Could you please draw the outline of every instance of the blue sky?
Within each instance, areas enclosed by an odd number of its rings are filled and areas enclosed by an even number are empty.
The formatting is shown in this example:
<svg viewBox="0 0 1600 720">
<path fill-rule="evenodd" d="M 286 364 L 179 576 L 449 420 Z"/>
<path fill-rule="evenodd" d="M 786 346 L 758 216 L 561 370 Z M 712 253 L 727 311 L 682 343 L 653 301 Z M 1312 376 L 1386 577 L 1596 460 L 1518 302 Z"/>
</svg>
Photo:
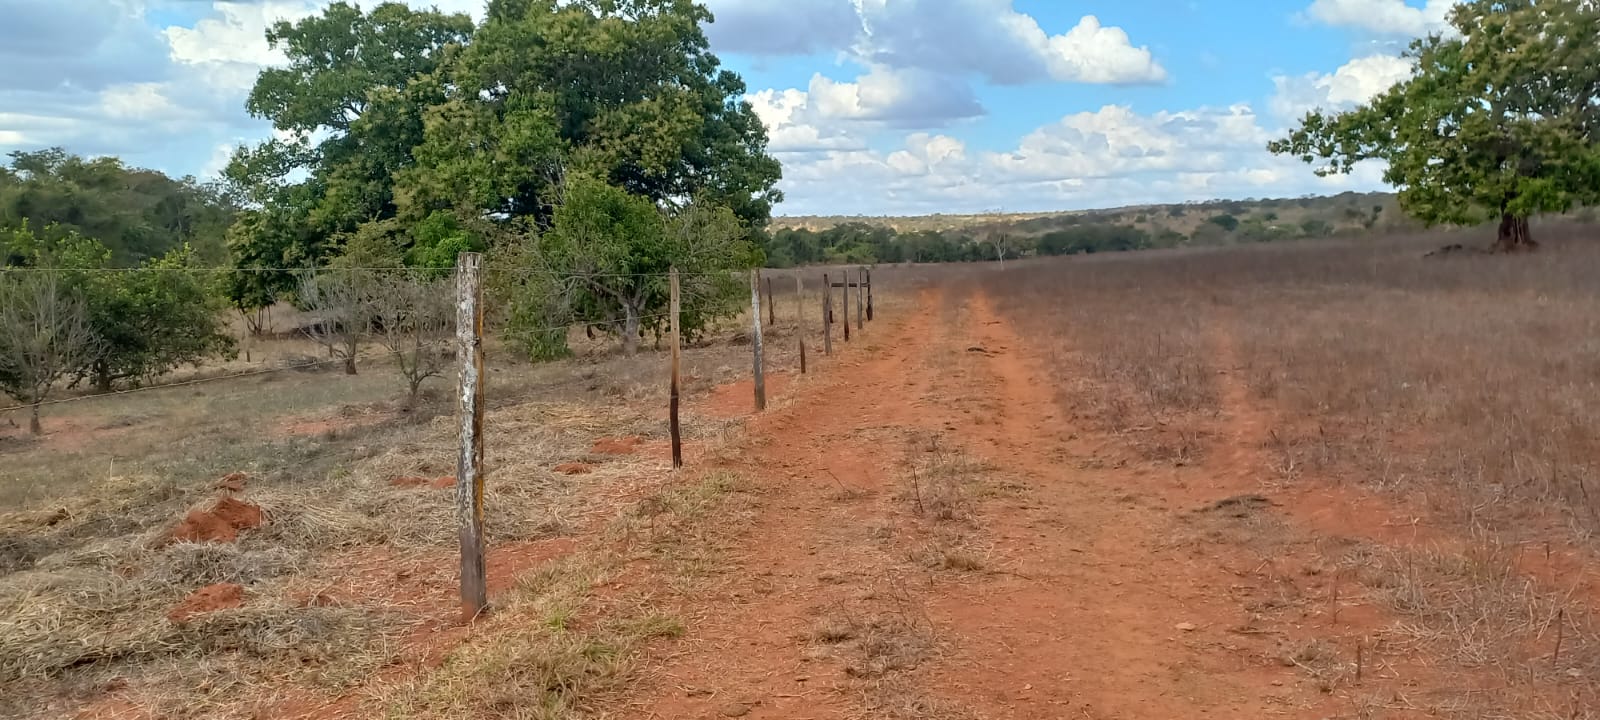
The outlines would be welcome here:
<svg viewBox="0 0 1600 720">
<path fill-rule="evenodd" d="M 1348 108 L 1404 77 L 1410 68 L 1398 55 L 1409 37 L 1440 30 L 1452 0 L 1258 0 L 1249 3 L 1196 0 L 705 0 L 719 20 L 706 30 L 724 63 L 744 76 L 752 103 L 769 127 L 774 154 L 784 163 L 787 200 L 779 214 L 884 214 L 1071 209 L 1232 197 L 1287 196 L 1380 188 L 1380 167 L 1363 167 L 1351 178 L 1319 179 L 1293 160 L 1269 156 L 1263 146 L 1311 107 Z M 259 68 L 282 61 L 261 38 L 269 22 L 314 14 L 332 0 L 0 0 L 0 123 L 0 152 L 60 145 L 85 155 L 116 154 L 134 164 L 203 177 L 216 173 L 234 147 L 270 136 L 270 127 L 245 115 L 242 100 Z M 482 0 L 405 0 L 410 4 L 482 15 Z"/>
</svg>

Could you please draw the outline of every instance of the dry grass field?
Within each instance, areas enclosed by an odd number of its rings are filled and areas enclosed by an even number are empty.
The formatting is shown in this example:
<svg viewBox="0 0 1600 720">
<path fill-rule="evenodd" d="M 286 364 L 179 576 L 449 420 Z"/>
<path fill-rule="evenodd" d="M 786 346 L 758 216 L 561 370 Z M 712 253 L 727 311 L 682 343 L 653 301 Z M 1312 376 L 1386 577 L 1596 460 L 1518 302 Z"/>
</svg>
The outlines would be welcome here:
<svg viewBox="0 0 1600 720">
<path fill-rule="evenodd" d="M 260 375 L 101 397 L 78 395 L 45 409 L 45 436 L 29 436 L 23 411 L 0 421 L 0 685 L 0 717 L 125 716 L 163 717 L 278 716 L 326 705 L 384 674 L 442 653 L 453 642 L 455 533 L 452 485 L 457 453 L 453 373 L 428 381 L 420 407 L 404 407 L 404 382 L 383 357 L 363 361 L 359 376 L 344 375 L 338 362 L 297 369 L 326 356 L 312 343 L 285 332 L 248 342 L 249 357 L 174 374 L 174 382 L 256 372 Z M 577 332 L 575 359 L 542 365 L 522 363 L 491 346 L 488 382 L 489 523 L 495 591 L 538 598 L 539 612 L 572 612 L 544 607 L 580 580 L 539 566 L 583 536 L 628 529 L 612 516 L 647 498 L 671 504 L 707 502 L 666 483 L 666 357 L 660 351 L 629 358 Z M 748 329 L 734 319 L 685 352 L 686 440 L 695 461 L 715 454 L 749 400 L 711 391 L 750 376 Z M 768 330 L 773 368 L 795 364 L 793 317 Z M 445 700 L 420 687 L 397 702 L 419 715 L 437 716 Z M 606 637 L 621 644 L 671 630 L 663 617 Z M 582 675 L 613 663 L 590 657 L 569 670 Z M 294 327 L 300 318 L 285 309 L 275 319 L 276 331 Z"/>
<path fill-rule="evenodd" d="M 1467 232 L 953 266 L 878 268 L 874 321 L 821 358 L 817 295 L 803 298 L 808 325 L 797 325 L 791 275 L 777 276 L 779 324 L 768 333 L 769 409 L 752 413 L 748 338 L 740 319 L 686 353 L 688 469 L 673 472 L 666 453 L 664 354 L 624 358 L 595 345 L 568 362 L 527 366 L 491 349 L 488 436 L 491 613 L 467 626 L 457 620 L 454 518 L 447 483 L 456 463 L 451 379 L 433 382 L 421 407 L 403 409 L 401 381 L 375 360 L 352 378 L 332 366 L 52 405 L 42 440 L 0 422 L 0 718 L 894 718 L 1423 718 L 1573 720 L 1600 718 L 1600 565 L 1594 541 L 1600 518 L 1600 250 L 1589 227 L 1539 227 L 1546 248 L 1534 256 L 1422 258 Z M 314 350 L 280 339 L 211 374 L 290 364 Z M 799 333 L 809 339 L 811 374 L 795 374 Z"/>
<path fill-rule="evenodd" d="M 1600 251 L 1594 228 L 1557 225 L 1543 229 L 1548 251 L 1529 257 L 1470 256 L 1423 259 L 1424 253 L 1462 238 L 1443 234 L 1199 252 L 1147 253 L 1035 266 L 986 285 L 1012 321 L 1047 356 L 1058 401 L 1079 422 L 1109 434 L 1138 461 L 1190 465 L 1249 476 L 1282 493 L 1268 520 L 1237 530 L 1263 560 L 1293 557 L 1298 546 L 1319 574 L 1336 574 L 1346 599 L 1380 609 L 1387 619 L 1343 629 L 1328 639 L 1348 647 L 1358 634 L 1377 652 L 1424 651 L 1461 686 L 1427 699 L 1407 699 L 1431 717 L 1594 717 L 1600 704 L 1600 639 L 1594 615 L 1600 596 L 1592 556 L 1600 519 Z"/>
</svg>

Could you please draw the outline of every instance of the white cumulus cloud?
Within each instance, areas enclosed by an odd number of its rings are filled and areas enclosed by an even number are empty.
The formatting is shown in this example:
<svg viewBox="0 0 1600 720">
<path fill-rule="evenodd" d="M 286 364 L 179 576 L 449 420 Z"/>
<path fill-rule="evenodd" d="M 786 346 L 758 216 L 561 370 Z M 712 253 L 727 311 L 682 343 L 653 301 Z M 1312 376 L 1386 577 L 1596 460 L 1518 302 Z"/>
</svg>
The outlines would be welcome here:
<svg viewBox="0 0 1600 720">
<path fill-rule="evenodd" d="M 789 197 L 781 211 L 791 214 L 897 214 L 976 211 L 992 209 L 1023 210 L 1074 209 L 1235 197 L 1287 196 L 1377 187 L 1379 168 L 1361 167 L 1355 176 L 1318 178 L 1297 160 L 1269 155 L 1263 148 L 1273 133 L 1250 105 L 1141 113 L 1120 104 L 1068 115 L 1024 135 L 1010 151 L 973 152 L 960 138 L 916 132 L 905 137 L 902 146 L 886 153 L 866 147 L 815 151 L 785 157 L 784 188 Z"/>
<path fill-rule="evenodd" d="M 1328 25 L 1353 28 L 1379 35 L 1417 37 L 1446 30 L 1449 26 L 1447 21 L 1449 13 L 1457 3 L 1457 0 L 1429 0 L 1421 7 L 1409 5 L 1403 0 L 1315 0 L 1304 14 L 1311 19 Z"/>
<path fill-rule="evenodd" d="M 853 50 L 864 59 L 894 67 L 915 67 L 947 73 L 974 73 L 996 84 L 1019 84 L 1042 81 L 1118 84 L 1159 83 L 1168 76 L 1147 47 L 1136 47 L 1122 28 L 1104 26 L 1094 15 L 1083 16 L 1076 25 L 1063 34 L 1049 35 L 1031 15 L 1016 11 L 1011 0 L 857 0 L 864 33 Z"/>
<path fill-rule="evenodd" d="M 1319 109 L 1333 111 L 1346 110 L 1363 103 L 1410 77 L 1415 64 L 1407 58 L 1384 55 L 1355 58 L 1331 73 L 1310 73 L 1300 76 L 1278 76 L 1273 78 L 1276 91 L 1270 106 L 1273 114 L 1284 120 L 1295 120 L 1309 111 Z"/>
</svg>

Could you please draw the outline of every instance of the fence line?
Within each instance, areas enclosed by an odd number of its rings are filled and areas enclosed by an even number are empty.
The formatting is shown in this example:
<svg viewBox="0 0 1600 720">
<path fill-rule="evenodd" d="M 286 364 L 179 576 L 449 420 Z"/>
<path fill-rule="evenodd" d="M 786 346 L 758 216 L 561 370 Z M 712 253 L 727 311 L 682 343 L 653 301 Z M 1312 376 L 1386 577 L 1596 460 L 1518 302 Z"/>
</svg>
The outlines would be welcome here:
<svg viewBox="0 0 1600 720">
<path fill-rule="evenodd" d="M 459 369 L 458 396 L 459 453 L 457 470 L 456 505 L 461 554 L 460 589 L 462 616 L 469 621 L 488 610 L 484 484 L 486 386 L 483 282 L 486 271 L 479 253 L 462 253 L 454 270 L 456 319 L 453 337 L 423 343 L 399 352 L 386 348 L 352 352 L 348 357 L 338 357 L 74 397 L 0 407 L 0 413 L 306 370 L 313 368 L 456 346 Z M 640 314 L 636 321 L 668 319 L 671 347 L 669 412 L 674 468 L 682 465 L 679 417 L 682 298 L 680 278 L 713 275 L 672 272 L 663 273 L 612 275 L 608 277 L 661 277 L 669 283 L 671 302 L 667 312 Z M 776 304 L 770 277 L 763 289 L 761 269 L 749 271 L 755 411 L 767 409 L 763 324 L 776 325 Z M 863 319 L 872 319 L 869 276 L 861 267 L 853 283 L 846 268 L 844 282 L 832 283 L 828 274 L 822 274 L 824 353 L 832 354 L 831 331 L 834 324 L 833 287 L 842 286 L 845 338 L 850 336 L 850 288 L 856 288 L 857 329 L 864 332 Z M 795 307 L 802 373 L 806 372 L 805 335 L 811 328 L 805 320 L 805 284 L 802 271 L 796 274 Z M 299 268 L 281 270 L 315 273 L 349 271 L 420 272 L 414 268 Z M 92 273 L 146 270 L 209 273 L 237 271 L 242 269 L 169 268 L 90 269 Z M 578 321 L 521 332 L 539 333 L 566 330 L 589 323 Z M 12 268 L 0 272 L 81 272 L 85 270 L 41 268 Z M 762 290 L 766 289 L 767 317 L 763 319 Z M 601 275 L 571 275 L 570 279 L 595 278 Z M 715 273 L 719 277 L 736 278 L 736 274 Z M 245 271 L 280 271 L 258 268 Z"/>
<path fill-rule="evenodd" d="M 343 273 L 356 272 L 438 274 L 441 281 L 449 278 L 455 269 L 401 266 L 373 267 L 349 267 L 325 266 L 271 268 L 265 267 L 137 267 L 87 268 L 25 266 L 0 266 L 0 276 L 10 273 L 71 273 L 110 274 L 140 272 L 161 272 L 207 274 L 248 273 L 281 273 L 292 274 Z M 562 272 L 527 268 L 496 271 L 524 277 L 540 276 L 568 279 L 621 278 L 668 278 L 669 272 L 628 273 L 586 272 Z M 680 272 L 680 278 L 718 277 L 736 279 L 743 273 L 738 270 L 703 272 Z"/>
<path fill-rule="evenodd" d="M 328 359 L 199 378 L 181 381 L 113 390 L 99 393 L 44 401 L 34 404 L 20 404 L 0 407 L 0 413 L 31 409 L 35 406 L 44 407 L 103 399 L 113 397 L 160 391 L 231 380 L 288 372 L 295 372 L 326 365 L 343 364 L 350 359 L 342 357 Z M 399 354 L 385 348 L 380 351 L 358 354 L 354 359 L 367 360 Z M 417 350 L 433 349 L 446 346 L 454 341 L 439 341 L 418 346 Z"/>
</svg>

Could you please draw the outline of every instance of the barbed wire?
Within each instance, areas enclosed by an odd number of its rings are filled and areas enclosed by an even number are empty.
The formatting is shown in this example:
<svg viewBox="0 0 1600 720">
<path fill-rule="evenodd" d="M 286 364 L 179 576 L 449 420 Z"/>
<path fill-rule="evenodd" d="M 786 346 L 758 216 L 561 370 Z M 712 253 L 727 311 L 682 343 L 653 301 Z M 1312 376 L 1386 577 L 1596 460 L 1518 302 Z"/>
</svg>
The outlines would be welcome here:
<svg viewBox="0 0 1600 720">
<path fill-rule="evenodd" d="M 454 345 L 459 341 L 453 337 L 397 352 L 388 348 L 359 352 L 352 358 L 339 357 L 193 379 L 114 390 L 107 392 L 48 400 L 36 404 L 40 407 L 46 407 L 142 393 L 169 390 L 231 380 L 263 376 L 278 373 L 297 372 L 319 367 L 394 356 L 401 353 L 435 349 Z M 570 331 L 577 327 L 609 324 L 621 325 L 626 319 L 608 321 L 591 321 L 575 320 L 566 324 L 515 330 L 516 334 L 533 335 L 559 331 Z M 672 312 L 641 314 L 636 319 L 640 321 L 671 318 Z M 0 405 L 0 413 L 31 409 L 35 404 Z M 300 335 L 318 343 L 312 333 L 301 331 L 288 331 L 290 335 Z"/>
<path fill-rule="evenodd" d="M 10 273 L 102 273 L 107 274 L 141 272 L 171 272 L 205 274 L 246 273 L 311 273 L 386 272 L 424 274 L 441 273 L 440 280 L 450 276 L 452 268 L 380 267 L 298 267 L 293 268 L 239 267 L 130 267 L 108 268 L 71 268 L 28 266 L 0 266 L 0 276 Z M 617 278 L 669 278 L 670 272 L 628 273 L 606 273 L 562 272 L 536 269 L 497 269 L 485 268 L 485 272 L 508 273 L 519 276 L 540 276 L 572 279 Z M 742 275 L 746 270 L 729 270 L 702 272 L 679 272 L 679 278 L 734 277 Z M 794 269 L 762 268 L 763 271 L 790 272 Z"/>
<path fill-rule="evenodd" d="M 106 392 L 44 401 L 34 404 L 22 404 L 0 407 L 0 413 L 29 409 L 35 406 L 43 407 L 143 393 L 189 387 L 211 383 L 273 374 L 283 372 L 295 372 L 326 365 L 341 364 L 400 354 L 387 348 L 374 352 L 358 352 L 352 357 L 338 357 L 289 365 L 197 378 L 181 381 L 113 390 Z M 403 352 L 436 348 L 454 343 L 456 339 L 452 339 L 430 343 L 414 348 L 409 348 Z"/>
<path fill-rule="evenodd" d="M 23 403 L 0 407 L 0 413 L 95 400 L 147 392 L 160 391 L 287 372 L 296 372 L 329 365 L 342 364 L 401 354 L 387 348 L 374 352 L 358 352 L 352 357 L 337 357 L 282 366 L 109 391 L 101 393 L 49 400 L 34 404 Z M 20 266 L 2 266 L 0 270 L 0 278 L 9 273 L 119 273 L 144 271 L 216 274 L 242 272 L 328 273 L 352 272 L 386 272 L 423 274 L 441 272 L 448 269 L 400 267 L 200 268 L 190 267 L 66 268 Z M 511 269 L 513 275 L 555 277 L 576 280 L 603 278 L 669 278 L 671 273 L 574 273 L 564 274 L 536 269 Z M 627 321 L 626 317 L 606 320 L 573 320 L 567 323 L 536 328 L 510 328 L 515 334 L 530 335 L 572 330 L 577 327 L 609 326 L 617 329 Z M 679 278 L 737 277 L 745 271 L 730 270 L 693 273 L 678 272 Z M 683 293 L 683 299 L 691 302 L 726 298 L 691 291 Z M 671 318 L 672 312 L 660 312 L 635 316 L 638 322 Z M 408 349 L 404 352 L 437 348 L 458 342 L 453 338 Z M 299 328 L 278 335 L 298 335 L 320 343 L 315 333 Z"/>
</svg>

